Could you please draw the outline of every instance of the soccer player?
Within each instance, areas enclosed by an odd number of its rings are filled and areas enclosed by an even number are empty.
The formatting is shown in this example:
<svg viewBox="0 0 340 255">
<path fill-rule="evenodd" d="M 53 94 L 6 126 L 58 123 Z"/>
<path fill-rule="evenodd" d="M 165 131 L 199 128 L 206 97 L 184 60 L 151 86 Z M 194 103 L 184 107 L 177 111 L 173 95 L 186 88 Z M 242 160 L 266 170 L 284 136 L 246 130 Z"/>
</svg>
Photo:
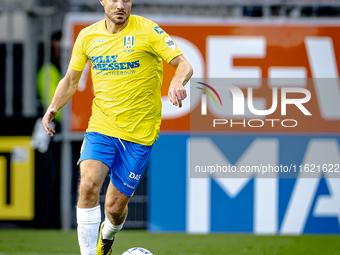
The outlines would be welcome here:
<svg viewBox="0 0 340 255">
<path fill-rule="evenodd" d="M 52 101 L 45 114 L 42 121 L 46 131 L 51 137 L 55 132 L 49 124 L 59 109 L 65 105 L 76 91 L 81 74 L 88 60 L 90 60 L 95 97 L 92 106 L 92 113 L 82 146 L 79 162 L 81 175 L 77 208 L 78 238 L 82 255 L 103 254 L 111 254 L 115 235 L 123 226 L 127 213 L 127 205 L 142 177 L 148 161 L 152 146 L 158 136 L 161 122 L 161 107 L 162 59 L 174 67 L 176 71 L 169 88 L 168 95 L 173 105 L 181 107 L 183 101 L 187 96 L 184 86 L 193 74 L 192 68 L 170 36 L 155 23 L 139 16 L 130 15 L 132 0 L 99 0 L 105 11 L 105 19 L 82 30 L 79 34 L 74 46 L 70 63 L 66 75 L 59 83 Z M 99 204 L 99 193 L 105 178 L 109 172 L 111 181 L 106 193 L 105 208 L 105 220 L 100 226 L 101 216 Z M 100 225 L 98 245 L 97 241 L 99 225 Z"/>
</svg>

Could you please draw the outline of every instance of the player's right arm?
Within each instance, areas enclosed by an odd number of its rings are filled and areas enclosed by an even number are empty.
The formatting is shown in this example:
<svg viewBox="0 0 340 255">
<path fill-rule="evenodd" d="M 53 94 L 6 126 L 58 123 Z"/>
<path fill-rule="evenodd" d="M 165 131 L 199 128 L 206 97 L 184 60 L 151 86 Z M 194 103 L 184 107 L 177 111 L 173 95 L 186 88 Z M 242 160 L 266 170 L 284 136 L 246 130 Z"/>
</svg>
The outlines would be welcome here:
<svg viewBox="0 0 340 255">
<path fill-rule="evenodd" d="M 59 109 L 60 109 L 70 100 L 77 89 L 78 85 L 82 72 L 83 71 L 76 71 L 70 68 L 68 68 L 67 72 L 64 78 L 60 80 L 50 105 L 47 110 L 42 120 L 42 123 L 47 134 L 53 137 L 55 130 L 51 129 L 50 123 L 53 119 L 57 113 Z"/>
<path fill-rule="evenodd" d="M 81 77 L 82 72 L 88 60 L 88 57 L 84 49 L 84 38 L 86 33 L 82 30 L 79 34 L 74 45 L 70 62 L 69 67 L 65 76 L 59 83 L 56 90 L 50 105 L 47 110 L 42 120 L 44 128 L 48 135 L 52 136 L 56 132 L 50 127 L 50 123 L 53 119 L 57 113 L 57 111 L 61 108 L 70 100 L 77 89 L 79 81 Z"/>
</svg>

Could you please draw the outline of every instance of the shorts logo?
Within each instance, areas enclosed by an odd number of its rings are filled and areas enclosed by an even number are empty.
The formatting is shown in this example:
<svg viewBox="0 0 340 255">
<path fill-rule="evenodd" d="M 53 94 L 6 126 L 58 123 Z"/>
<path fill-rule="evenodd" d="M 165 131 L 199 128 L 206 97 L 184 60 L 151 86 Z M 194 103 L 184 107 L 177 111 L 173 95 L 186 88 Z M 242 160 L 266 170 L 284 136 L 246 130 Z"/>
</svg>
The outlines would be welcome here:
<svg viewBox="0 0 340 255">
<path fill-rule="evenodd" d="M 153 28 L 155 29 L 154 30 L 159 34 L 165 33 L 164 32 L 163 28 L 162 30 L 159 26 L 157 26 Z"/>
<path fill-rule="evenodd" d="M 124 39 L 124 46 L 128 49 L 130 49 L 134 46 L 135 38 L 134 36 L 125 36 Z"/>
<path fill-rule="evenodd" d="M 164 38 L 166 45 L 170 48 L 174 50 L 176 49 L 176 44 L 170 36 Z"/>
<path fill-rule="evenodd" d="M 129 176 L 129 180 L 130 179 L 133 181 L 139 181 L 141 177 L 141 174 L 136 174 L 132 172 L 130 172 Z"/>
<path fill-rule="evenodd" d="M 131 186 L 126 183 L 122 183 L 129 188 L 134 190 L 136 187 Z"/>
</svg>

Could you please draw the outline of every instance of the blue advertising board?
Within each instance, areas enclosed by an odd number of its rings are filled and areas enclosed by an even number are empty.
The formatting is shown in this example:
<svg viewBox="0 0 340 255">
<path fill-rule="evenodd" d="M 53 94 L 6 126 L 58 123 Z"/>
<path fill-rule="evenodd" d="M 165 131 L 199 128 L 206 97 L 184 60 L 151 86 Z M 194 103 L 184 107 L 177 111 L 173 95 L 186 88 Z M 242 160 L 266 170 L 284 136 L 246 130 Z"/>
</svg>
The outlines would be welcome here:
<svg viewBox="0 0 340 255">
<path fill-rule="evenodd" d="M 206 136 L 191 136 L 184 134 L 162 134 L 154 146 L 148 169 L 148 230 L 153 231 L 181 231 L 189 233 L 232 232 L 262 234 L 291 234 L 295 235 L 315 233 L 320 234 L 340 234 L 340 180 L 339 175 L 329 175 L 339 172 L 340 154 L 340 136 L 324 134 L 317 135 L 289 134 L 261 135 L 235 133 L 237 134 Z M 289 166 L 293 174 L 288 178 L 283 178 L 280 173 L 266 178 L 259 173 L 240 178 L 222 178 L 214 173 L 207 177 L 192 176 L 190 169 L 193 162 L 190 158 L 190 144 L 192 149 L 203 151 L 201 161 L 205 158 L 210 158 L 216 154 L 220 155 L 216 162 L 235 166 L 239 169 L 246 166 L 256 166 L 259 161 L 272 166 Z"/>
</svg>

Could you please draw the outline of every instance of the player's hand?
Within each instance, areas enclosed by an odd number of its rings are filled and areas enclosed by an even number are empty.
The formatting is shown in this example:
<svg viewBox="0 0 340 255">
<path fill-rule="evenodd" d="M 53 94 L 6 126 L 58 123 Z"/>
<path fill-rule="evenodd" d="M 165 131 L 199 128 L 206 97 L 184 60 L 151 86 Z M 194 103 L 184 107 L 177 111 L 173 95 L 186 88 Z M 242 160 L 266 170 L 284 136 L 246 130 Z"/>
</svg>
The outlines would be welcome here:
<svg viewBox="0 0 340 255">
<path fill-rule="evenodd" d="M 186 90 L 182 84 L 183 83 L 171 83 L 170 87 L 169 88 L 168 96 L 173 105 L 178 106 L 179 106 L 180 109 L 182 106 L 182 100 L 184 100 L 187 96 Z"/>
<path fill-rule="evenodd" d="M 42 120 L 42 123 L 47 134 L 51 136 L 52 137 L 55 132 L 56 131 L 52 129 L 50 125 L 50 123 L 56 115 L 57 113 L 57 109 L 53 108 L 48 108 Z"/>
</svg>

